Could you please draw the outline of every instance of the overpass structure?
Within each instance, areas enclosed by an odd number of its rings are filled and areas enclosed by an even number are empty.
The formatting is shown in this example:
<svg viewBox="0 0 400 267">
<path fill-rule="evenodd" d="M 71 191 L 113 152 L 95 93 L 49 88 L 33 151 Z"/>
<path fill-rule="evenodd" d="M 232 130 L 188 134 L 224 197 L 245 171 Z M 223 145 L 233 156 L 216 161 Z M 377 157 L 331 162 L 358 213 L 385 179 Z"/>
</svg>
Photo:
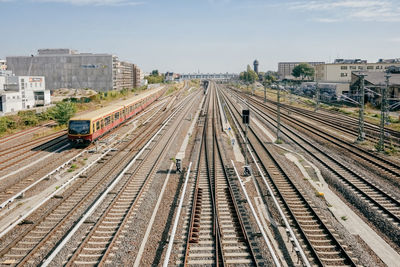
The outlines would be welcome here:
<svg viewBox="0 0 400 267">
<path fill-rule="evenodd" d="M 227 80 L 236 79 L 240 76 L 237 74 L 222 73 L 218 74 L 207 74 L 195 73 L 193 74 L 181 74 L 180 79 L 183 80 L 199 79 L 202 80 L 216 80 L 220 81 Z"/>
</svg>

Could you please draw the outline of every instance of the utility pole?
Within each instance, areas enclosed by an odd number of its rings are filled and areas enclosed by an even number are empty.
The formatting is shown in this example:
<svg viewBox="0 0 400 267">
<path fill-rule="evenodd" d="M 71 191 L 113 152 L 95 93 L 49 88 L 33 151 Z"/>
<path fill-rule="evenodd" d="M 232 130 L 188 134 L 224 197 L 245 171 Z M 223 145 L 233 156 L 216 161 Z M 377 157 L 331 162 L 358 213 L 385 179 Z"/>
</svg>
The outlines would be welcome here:
<svg viewBox="0 0 400 267">
<path fill-rule="evenodd" d="M 384 150 L 385 128 L 384 130 L 385 124 L 385 120 L 387 108 L 387 92 L 389 89 L 389 79 L 391 76 L 388 72 L 385 76 L 386 80 L 386 86 L 383 86 L 381 90 L 382 99 L 381 104 L 381 112 L 380 131 L 380 137 L 377 149 L 379 152 L 383 152 Z"/>
<path fill-rule="evenodd" d="M 266 85 L 264 85 L 264 103 L 266 103 Z"/>
<path fill-rule="evenodd" d="M 277 134 L 276 132 L 277 140 L 275 141 L 279 142 L 280 138 L 280 87 L 278 83 L 278 87 L 277 102 L 278 102 L 277 105 Z"/>
<path fill-rule="evenodd" d="M 319 107 L 320 101 L 320 91 L 319 87 L 318 80 L 316 80 L 316 104 L 314 112 L 318 112 L 317 111 Z"/>
<path fill-rule="evenodd" d="M 243 110 L 242 111 L 242 121 L 244 125 L 245 123 L 245 149 L 244 147 L 245 153 L 245 161 L 244 172 L 244 176 L 248 176 L 252 174 L 251 173 L 250 167 L 248 163 L 247 149 L 248 145 L 248 139 L 247 134 L 248 130 L 248 126 L 250 122 L 250 117 L 249 109 L 245 109 Z"/>
<path fill-rule="evenodd" d="M 358 135 L 357 142 L 363 142 L 365 137 L 364 128 L 364 115 L 365 95 L 365 81 L 364 79 L 366 75 L 362 73 L 362 74 L 359 75 L 360 79 L 359 94 L 360 98 L 359 103 L 360 103 L 359 112 L 359 120 Z"/>
</svg>

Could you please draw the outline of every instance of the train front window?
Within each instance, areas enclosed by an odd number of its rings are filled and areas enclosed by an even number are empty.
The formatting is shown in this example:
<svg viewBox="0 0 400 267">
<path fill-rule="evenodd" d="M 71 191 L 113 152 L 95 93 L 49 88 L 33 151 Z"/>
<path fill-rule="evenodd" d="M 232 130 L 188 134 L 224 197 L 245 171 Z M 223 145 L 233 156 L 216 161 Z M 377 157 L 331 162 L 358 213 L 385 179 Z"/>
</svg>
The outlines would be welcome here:
<svg viewBox="0 0 400 267">
<path fill-rule="evenodd" d="M 69 126 L 69 134 L 81 134 L 81 135 L 90 133 L 90 121 L 88 120 L 84 120 L 78 121 L 78 120 L 76 121 L 70 121 Z"/>
</svg>

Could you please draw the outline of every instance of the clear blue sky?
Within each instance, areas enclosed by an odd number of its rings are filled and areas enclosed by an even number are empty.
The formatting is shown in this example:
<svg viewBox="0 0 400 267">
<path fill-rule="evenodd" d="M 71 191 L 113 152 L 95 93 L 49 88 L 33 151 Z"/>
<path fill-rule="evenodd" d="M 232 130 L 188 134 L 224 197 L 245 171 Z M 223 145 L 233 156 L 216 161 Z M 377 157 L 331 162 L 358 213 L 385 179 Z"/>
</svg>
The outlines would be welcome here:
<svg viewBox="0 0 400 267">
<path fill-rule="evenodd" d="M 0 59 L 12 55 L 26 55 L 35 54 L 38 48 L 72 48 L 81 52 L 108 53 L 115 54 L 124 60 L 136 63 L 146 71 L 157 69 L 161 71 L 188 72 L 240 72 L 256 58 L 260 61 L 260 70 L 276 70 L 278 61 L 332 61 L 336 58 L 359 58 L 375 61 L 379 58 L 400 58 L 400 6 L 398 0 L 319 0 L 315 1 L 295 0 L 168 0 L 0 0 L 0 12 L 2 19 L 0 50 Z"/>
</svg>

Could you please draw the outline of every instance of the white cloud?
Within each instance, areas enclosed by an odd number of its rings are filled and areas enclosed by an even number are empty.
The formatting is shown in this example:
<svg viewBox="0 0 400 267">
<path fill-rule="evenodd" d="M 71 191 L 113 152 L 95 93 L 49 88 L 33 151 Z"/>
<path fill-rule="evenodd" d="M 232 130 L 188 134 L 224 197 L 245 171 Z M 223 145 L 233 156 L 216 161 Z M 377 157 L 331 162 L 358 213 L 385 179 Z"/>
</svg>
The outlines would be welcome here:
<svg viewBox="0 0 400 267">
<path fill-rule="evenodd" d="M 78 5 L 82 6 L 85 5 L 106 6 L 131 6 L 144 4 L 143 2 L 139 2 L 128 0 L 32 0 L 30 1 L 37 2 L 58 3 L 65 3 L 74 5 Z"/>
<path fill-rule="evenodd" d="M 319 12 L 318 17 L 312 20 L 323 22 L 331 22 L 347 20 L 374 21 L 389 22 L 400 21 L 400 8 L 396 0 L 358 0 L 360 1 L 352 0 L 320 0 L 316 1 L 302 1 L 292 2 L 290 5 L 290 9 L 316 12 Z M 320 18 L 323 13 L 323 19 Z"/>
</svg>

